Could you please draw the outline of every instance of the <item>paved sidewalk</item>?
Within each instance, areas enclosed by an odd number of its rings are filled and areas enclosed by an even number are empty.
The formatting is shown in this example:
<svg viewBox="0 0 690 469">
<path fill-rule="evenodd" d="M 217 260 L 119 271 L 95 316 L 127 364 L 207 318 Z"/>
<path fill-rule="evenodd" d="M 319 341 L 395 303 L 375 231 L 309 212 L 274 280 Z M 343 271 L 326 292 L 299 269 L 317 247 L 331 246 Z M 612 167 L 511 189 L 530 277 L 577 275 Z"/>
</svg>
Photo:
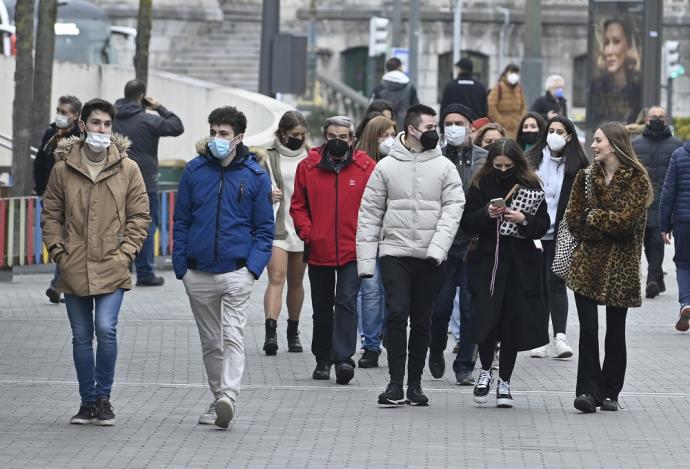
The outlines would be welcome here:
<svg viewBox="0 0 690 469">
<path fill-rule="evenodd" d="M 532 359 L 524 352 L 519 356 L 512 383 L 516 408 L 508 410 L 477 406 L 471 399 L 471 388 L 455 386 L 450 353 L 446 351 L 447 370 L 445 378 L 434 381 L 426 371 L 423 384 L 432 402 L 428 408 L 379 409 L 375 401 L 387 382 L 384 352 L 381 369 L 356 369 L 355 379 L 347 386 L 310 380 L 314 362 L 308 347 L 311 339 L 311 309 L 307 294 L 301 326 L 305 354 L 286 353 L 286 314 L 279 319 L 279 354 L 268 358 L 261 351 L 264 335 L 262 300 L 266 276 L 255 286 L 246 334 L 247 365 L 236 419 L 227 432 L 195 423 L 211 397 L 205 382 L 198 335 L 182 285 L 168 271 L 164 288 L 136 288 L 126 294 L 119 325 L 119 358 L 112 399 L 117 415 L 116 427 L 72 426 L 67 422 L 78 406 L 78 394 L 71 353 L 71 336 L 64 306 L 51 305 L 43 294 L 51 275 L 16 275 L 13 283 L 0 283 L 0 468 L 119 467 L 345 468 L 454 467 L 625 467 L 690 467 L 685 441 L 690 423 L 690 381 L 686 359 L 690 336 L 674 331 L 677 314 L 675 272 L 668 250 L 665 265 L 668 291 L 628 314 L 628 370 L 621 400 L 624 409 L 614 413 L 580 414 L 572 407 L 577 360 Z M 578 338 L 577 314 L 571 297 L 568 337 L 574 347 Z M 601 341 L 606 322 L 601 314 Z"/>
</svg>

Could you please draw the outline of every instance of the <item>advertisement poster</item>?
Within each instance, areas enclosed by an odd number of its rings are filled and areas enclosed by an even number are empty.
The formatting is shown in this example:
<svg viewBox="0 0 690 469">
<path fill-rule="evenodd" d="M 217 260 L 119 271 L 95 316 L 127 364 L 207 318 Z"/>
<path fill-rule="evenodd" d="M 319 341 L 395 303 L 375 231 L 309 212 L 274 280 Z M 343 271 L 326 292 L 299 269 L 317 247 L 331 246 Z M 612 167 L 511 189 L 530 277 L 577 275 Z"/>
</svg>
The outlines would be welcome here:
<svg viewBox="0 0 690 469">
<path fill-rule="evenodd" d="M 644 1 L 624 1 L 590 0 L 590 7 L 588 49 L 589 62 L 590 90 L 587 108 L 587 128 L 594 129 L 604 122 L 613 121 L 628 123 L 635 122 L 642 108 L 642 67 L 644 5 Z"/>
</svg>

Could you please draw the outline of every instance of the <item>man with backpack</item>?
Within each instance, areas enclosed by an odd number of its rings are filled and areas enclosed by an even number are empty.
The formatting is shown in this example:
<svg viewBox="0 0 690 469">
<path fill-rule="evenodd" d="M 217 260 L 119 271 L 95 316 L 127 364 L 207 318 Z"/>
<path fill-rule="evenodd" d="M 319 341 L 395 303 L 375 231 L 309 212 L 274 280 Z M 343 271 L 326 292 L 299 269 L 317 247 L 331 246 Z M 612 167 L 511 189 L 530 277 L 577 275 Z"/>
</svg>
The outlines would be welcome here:
<svg viewBox="0 0 690 469">
<path fill-rule="evenodd" d="M 387 101 L 393 109 L 394 114 L 393 117 L 396 123 L 398 129 L 402 129 L 405 115 L 408 108 L 419 103 L 416 89 L 408 77 L 402 70 L 402 63 L 399 58 L 394 57 L 387 60 L 385 65 L 386 73 L 383 75 L 382 80 L 373 90 L 371 100 L 380 99 Z"/>
</svg>

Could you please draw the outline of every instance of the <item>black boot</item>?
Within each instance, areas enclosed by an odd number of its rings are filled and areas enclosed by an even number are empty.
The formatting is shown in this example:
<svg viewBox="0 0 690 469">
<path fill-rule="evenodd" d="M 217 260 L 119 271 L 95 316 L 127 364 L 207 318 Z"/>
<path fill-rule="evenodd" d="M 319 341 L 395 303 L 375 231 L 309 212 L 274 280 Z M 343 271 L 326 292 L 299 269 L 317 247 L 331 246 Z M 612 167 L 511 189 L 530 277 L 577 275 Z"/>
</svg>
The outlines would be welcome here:
<svg viewBox="0 0 690 469">
<path fill-rule="evenodd" d="M 267 355 L 276 355 L 278 347 L 277 338 L 277 324 L 276 320 L 272 319 L 266 319 L 265 324 L 265 340 L 264 344 L 263 349 Z"/>
<path fill-rule="evenodd" d="M 287 332 L 288 352 L 303 352 L 303 348 L 299 338 L 299 332 L 298 328 L 299 324 L 299 320 L 293 320 L 287 319 Z"/>
</svg>

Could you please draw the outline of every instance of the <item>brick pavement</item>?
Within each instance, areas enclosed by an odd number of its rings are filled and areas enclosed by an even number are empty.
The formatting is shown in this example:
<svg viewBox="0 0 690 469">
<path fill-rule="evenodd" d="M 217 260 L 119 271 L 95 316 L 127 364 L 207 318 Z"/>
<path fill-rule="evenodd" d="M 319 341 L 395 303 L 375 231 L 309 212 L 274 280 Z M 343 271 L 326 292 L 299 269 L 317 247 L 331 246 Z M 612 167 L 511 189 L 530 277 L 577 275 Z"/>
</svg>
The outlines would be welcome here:
<svg viewBox="0 0 690 469">
<path fill-rule="evenodd" d="M 136 288 L 126 294 L 120 319 L 118 368 L 112 397 L 118 420 L 115 428 L 70 426 L 68 420 L 78 407 L 78 393 L 71 355 L 70 330 L 63 305 L 50 305 L 43 293 L 51 276 L 44 274 L 18 275 L 12 283 L 0 283 L 0 468 L 117 467 L 347 468 L 450 467 L 690 467 L 684 441 L 690 422 L 690 393 L 686 352 L 690 337 L 673 329 L 677 313 L 674 269 L 667 251 L 667 292 L 628 314 L 628 370 L 621 400 L 624 409 L 616 413 L 579 414 L 572 408 L 577 360 L 534 359 L 520 353 L 512 383 L 516 408 L 507 410 L 473 404 L 470 388 L 455 386 L 448 350 L 446 377 L 435 381 L 425 372 L 424 386 L 432 402 L 429 408 L 378 409 L 376 399 L 388 380 L 386 369 L 357 369 L 354 381 L 348 386 L 310 380 L 314 361 L 308 347 L 311 337 L 311 308 L 307 300 L 301 327 L 305 354 L 286 354 L 285 315 L 279 320 L 279 354 L 275 357 L 264 357 L 262 299 L 265 277 L 255 286 L 246 334 L 247 365 L 236 419 L 228 432 L 195 424 L 211 397 L 205 383 L 198 336 L 181 283 L 165 271 L 166 285 L 161 288 Z M 577 345 L 577 315 L 571 298 L 568 336 L 572 345 Z"/>
</svg>

